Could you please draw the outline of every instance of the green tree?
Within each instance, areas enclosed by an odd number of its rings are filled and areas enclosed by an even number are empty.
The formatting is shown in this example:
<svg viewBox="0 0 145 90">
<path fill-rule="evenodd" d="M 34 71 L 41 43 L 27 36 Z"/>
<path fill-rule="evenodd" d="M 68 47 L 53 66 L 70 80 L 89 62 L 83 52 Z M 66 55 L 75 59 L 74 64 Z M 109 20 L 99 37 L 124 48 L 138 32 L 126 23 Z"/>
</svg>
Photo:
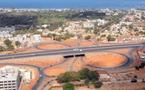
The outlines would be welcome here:
<svg viewBox="0 0 145 90">
<path fill-rule="evenodd" d="M 2 46 L 0 46 L 0 51 L 5 51 L 5 48 Z"/>
<path fill-rule="evenodd" d="M 85 80 L 83 79 L 91 81 L 95 81 L 99 80 L 100 75 L 99 74 L 97 71 L 90 71 L 90 70 L 86 68 L 82 70 L 81 70 L 77 73 L 79 73 L 79 77 L 81 80 Z"/>
<path fill-rule="evenodd" d="M 100 87 L 104 84 L 102 82 L 98 81 L 94 83 L 93 84 L 95 88 L 102 88 Z"/>
<path fill-rule="evenodd" d="M 13 45 L 9 45 L 7 49 L 8 50 L 14 50 L 14 46 Z"/>
<path fill-rule="evenodd" d="M 61 74 L 61 75 L 57 77 L 57 81 L 60 83 L 64 83 L 74 81 L 79 80 L 79 79 L 76 72 L 65 72 L 67 73 Z"/>
<path fill-rule="evenodd" d="M 111 22 L 116 23 L 118 23 L 119 22 L 121 17 L 123 16 L 121 15 L 117 15 L 115 16 L 111 16 Z"/>
<path fill-rule="evenodd" d="M 116 39 L 110 35 L 108 35 L 107 38 L 108 41 L 115 41 Z"/>
<path fill-rule="evenodd" d="M 79 78 L 82 80 L 87 78 L 87 75 L 89 71 L 86 67 L 85 69 L 83 69 L 78 72 L 79 74 Z"/>
<path fill-rule="evenodd" d="M 93 33 L 97 35 L 98 35 L 101 29 L 99 29 L 101 28 L 97 26 L 98 24 L 96 22 L 95 27 Z"/>
<path fill-rule="evenodd" d="M 75 90 L 74 86 L 75 85 L 71 83 L 67 83 L 63 85 L 63 90 Z"/>
<path fill-rule="evenodd" d="M 60 35 L 56 35 L 53 39 L 53 40 L 60 41 L 61 41 L 62 37 Z"/>
<path fill-rule="evenodd" d="M 85 85 L 89 88 L 89 86 L 90 82 L 87 78 L 84 82 Z"/>
<path fill-rule="evenodd" d="M 17 47 L 20 47 L 21 43 L 18 41 L 16 41 L 15 44 Z"/>
<path fill-rule="evenodd" d="M 11 41 L 8 39 L 7 38 L 4 42 L 4 43 L 7 47 L 7 50 L 13 50 L 14 48 L 13 44 L 12 46 L 12 41 Z"/>
<path fill-rule="evenodd" d="M 89 71 L 87 75 L 87 79 L 91 81 L 91 82 L 98 81 L 100 76 L 99 75 L 96 71 Z"/>
<path fill-rule="evenodd" d="M 8 46 L 12 44 L 12 43 L 13 42 L 8 39 L 7 38 L 4 42 L 5 45 Z"/>
<path fill-rule="evenodd" d="M 95 84 L 99 82 L 100 81 L 98 81 L 100 76 L 98 72 L 96 71 L 92 71 L 86 68 L 84 69 L 83 69 L 78 72 L 67 72 L 63 74 L 61 74 L 61 75 L 57 77 L 57 81 L 60 83 L 68 83 L 74 81 L 80 81 L 80 80 L 84 81 L 84 84 L 89 87 L 89 83 L 90 84 L 94 83 L 92 84 L 96 83 Z M 102 85 L 100 83 L 97 85 Z M 100 86 L 95 86 L 98 87 Z"/>
<path fill-rule="evenodd" d="M 92 38 L 90 37 L 92 36 L 88 35 L 86 37 L 85 35 L 85 40 L 88 40 Z"/>
</svg>

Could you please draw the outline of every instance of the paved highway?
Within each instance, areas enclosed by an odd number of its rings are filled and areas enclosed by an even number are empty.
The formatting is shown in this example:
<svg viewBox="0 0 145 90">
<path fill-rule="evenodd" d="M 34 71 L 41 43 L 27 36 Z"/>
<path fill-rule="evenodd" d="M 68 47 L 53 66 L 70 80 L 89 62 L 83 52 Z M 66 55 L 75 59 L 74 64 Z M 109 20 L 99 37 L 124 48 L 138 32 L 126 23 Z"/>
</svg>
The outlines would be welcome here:
<svg viewBox="0 0 145 90">
<path fill-rule="evenodd" d="M 0 60 L 12 59 L 21 58 L 33 57 L 42 56 L 58 55 L 65 55 L 63 56 L 67 55 L 71 55 L 82 54 L 89 52 L 93 52 L 102 51 L 115 49 L 128 48 L 139 48 L 144 46 L 144 44 L 114 44 L 116 45 L 101 46 L 96 46 L 82 47 L 72 48 L 68 48 L 56 50 L 50 50 L 35 52 L 30 53 L 14 54 L 4 55 L 0 55 Z"/>
</svg>

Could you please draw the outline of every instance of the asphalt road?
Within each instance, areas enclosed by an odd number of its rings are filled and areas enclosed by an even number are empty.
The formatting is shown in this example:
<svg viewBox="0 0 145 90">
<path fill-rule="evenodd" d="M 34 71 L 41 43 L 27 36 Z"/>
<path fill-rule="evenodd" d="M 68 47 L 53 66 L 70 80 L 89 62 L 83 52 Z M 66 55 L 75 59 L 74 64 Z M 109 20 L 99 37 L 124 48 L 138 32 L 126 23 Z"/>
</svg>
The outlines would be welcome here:
<svg viewBox="0 0 145 90">
<path fill-rule="evenodd" d="M 13 59 L 22 58 L 33 57 L 44 56 L 59 55 L 64 55 L 62 56 L 69 55 L 73 55 L 82 54 L 90 52 L 95 52 L 109 50 L 117 49 L 128 48 L 139 48 L 144 47 L 144 44 L 114 44 L 116 45 L 101 46 L 94 46 L 84 47 L 68 48 L 56 50 L 50 50 L 35 52 L 30 53 L 14 54 L 4 55 L 0 55 L 0 60 Z"/>
</svg>

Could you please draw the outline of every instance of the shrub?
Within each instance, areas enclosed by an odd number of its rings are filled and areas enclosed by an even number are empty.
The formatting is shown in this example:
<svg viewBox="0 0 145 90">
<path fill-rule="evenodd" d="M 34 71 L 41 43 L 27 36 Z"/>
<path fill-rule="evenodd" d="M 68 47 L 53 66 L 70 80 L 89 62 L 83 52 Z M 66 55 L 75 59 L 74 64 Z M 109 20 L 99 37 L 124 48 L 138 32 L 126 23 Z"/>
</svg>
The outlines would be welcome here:
<svg viewBox="0 0 145 90">
<path fill-rule="evenodd" d="M 67 83 L 63 85 L 63 90 L 74 90 L 74 85 L 71 83 Z"/>
</svg>

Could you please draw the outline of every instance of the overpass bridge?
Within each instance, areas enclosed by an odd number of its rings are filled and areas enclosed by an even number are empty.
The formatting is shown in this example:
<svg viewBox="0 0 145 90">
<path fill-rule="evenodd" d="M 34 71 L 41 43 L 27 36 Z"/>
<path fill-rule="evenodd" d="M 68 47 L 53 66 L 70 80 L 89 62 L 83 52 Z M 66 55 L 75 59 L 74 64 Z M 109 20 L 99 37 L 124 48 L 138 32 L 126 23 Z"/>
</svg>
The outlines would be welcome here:
<svg viewBox="0 0 145 90">
<path fill-rule="evenodd" d="M 95 46 L 83 47 L 79 47 L 75 48 L 77 47 L 72 48 L 68 48 L 56 50 L 48 50 L 36 52 L 28 53 L 14 54 L 0 55 L 0 60 L 14 59 L 21 58 L 35 57 L 42 56 L 50 56 L 57 55 L 61 55 L 65 57 L 74 56 L 82 56 L 86 54 L 84 53 L 95 52 L 99 52 L 109 50 L 119 49 L 128 48 L 142 48 L 144 47 L 144 43 L 140 43 L 142 44 L 117 44 L 113 45 L 101 46 Z"/>
</svg>

